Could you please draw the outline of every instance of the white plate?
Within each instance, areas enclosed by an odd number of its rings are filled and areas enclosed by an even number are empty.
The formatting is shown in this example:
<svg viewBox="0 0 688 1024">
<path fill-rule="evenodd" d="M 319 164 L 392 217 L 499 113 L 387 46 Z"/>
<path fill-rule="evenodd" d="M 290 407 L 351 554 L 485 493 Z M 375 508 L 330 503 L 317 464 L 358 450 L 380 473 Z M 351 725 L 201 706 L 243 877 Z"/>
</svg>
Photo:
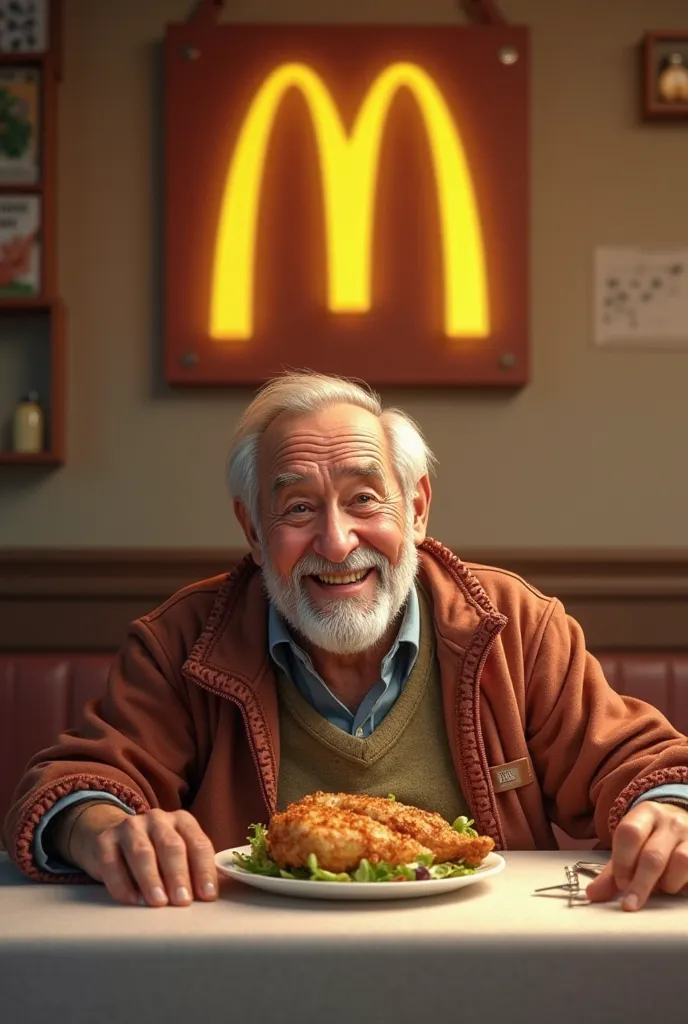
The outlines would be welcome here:
<svg viewBox="0 0 688 1024">
<path fill-rule="evenodd" d="M 234 852 L 249 854 L 251 847 L 247 845 L 216 853 L 215 862 L 222 875 L 262 890 L 290 897 L 338 900 L 367 900 L 412 898 L 443 894 L 484 880 L 500 873 L 506 865 L 504 859 L 498 854 L 491 851 L 474 874 L 451 878 L 409 882 L 345 883 L 332 883 L 264 876 L 251 873 L 235 864 L 232 856 Z"/>
</svg>

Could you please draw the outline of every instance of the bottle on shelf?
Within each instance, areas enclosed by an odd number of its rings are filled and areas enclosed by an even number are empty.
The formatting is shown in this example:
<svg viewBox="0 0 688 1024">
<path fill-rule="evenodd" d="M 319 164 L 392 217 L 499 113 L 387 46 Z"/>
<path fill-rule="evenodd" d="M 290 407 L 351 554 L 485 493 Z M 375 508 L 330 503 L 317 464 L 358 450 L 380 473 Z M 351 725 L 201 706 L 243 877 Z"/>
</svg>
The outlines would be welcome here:
<svg viewBox="0 0 688 1024">
<path fill-rule="evenodd" d="M 44 414 L 39 401 L 39 396 L 37 392 L 31 390 L 16 406 L 13 418 L 13 451 L 20 453 L 41 453 L 44 448 Z"/>
</svg>

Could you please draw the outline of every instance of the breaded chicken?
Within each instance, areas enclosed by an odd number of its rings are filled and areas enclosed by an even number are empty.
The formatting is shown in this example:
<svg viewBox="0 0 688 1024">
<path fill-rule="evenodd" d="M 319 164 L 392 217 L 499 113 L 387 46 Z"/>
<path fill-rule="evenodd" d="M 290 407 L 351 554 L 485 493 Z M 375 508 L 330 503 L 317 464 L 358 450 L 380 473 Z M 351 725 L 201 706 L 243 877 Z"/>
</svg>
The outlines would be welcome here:
<svg viewBox="0 0 688 1024">
<path fill-rule="evenodd" d="M 395 866 L 413 862 L 421 855 L 431 852 L 410 836 L 394 831 L 371 817 L 334 807 L 302 802 L 290 805 L 284 812 L 275 814 L 270 821 L 267 836 L 267 846 L 270 857 L 282 868 L 306 867 L 309 854 L 315 854 L 320 868 L 334 872 L 347 872 L 356 869 L 364 857 L 373 865 L 383 860 Z"/>
<path fill-rule="evenodd" d="M 399 836 L 406 836 L 416 841 L 433 853 L 437 862 L 462 860 L 469 866 L 478 866 L 494 847 L 493 839 L 485 836 L 477 837 L 457 832 L 441 815 L 385 798 L 351 794 L 318 792 L 307 796 L 297 805 L 291 806 L 314 807 L 318 806 L 347 811 L 373 820 L 387 827 Z"/>
</svg>

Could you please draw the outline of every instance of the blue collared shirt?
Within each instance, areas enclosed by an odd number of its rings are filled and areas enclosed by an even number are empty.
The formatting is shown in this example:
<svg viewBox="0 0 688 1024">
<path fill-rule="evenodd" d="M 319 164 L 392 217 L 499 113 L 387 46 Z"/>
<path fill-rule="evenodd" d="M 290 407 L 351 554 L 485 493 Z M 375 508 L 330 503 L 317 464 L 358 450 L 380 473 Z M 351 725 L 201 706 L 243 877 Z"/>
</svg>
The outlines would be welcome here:
<svg viewBox="0 0 688 1024">
<path fill-rule="evenodd" d="M 417 659 L 420 642 L 420 615 L 418 595 L 414 587 L 410 594 L 395 641 L 382 661 L 380 677 L 364 698 L 356 712 L 352 712 L 338 699 L 315 669 L 310 657 L 296 642 L 283 618 L 271 602 L 268 614 L 268 646 L 271 657 L 298 689 L 303 697 L 326 721 L 359 738 L 367 738 L 382 721 L 400 695 Z"/>
</svg>

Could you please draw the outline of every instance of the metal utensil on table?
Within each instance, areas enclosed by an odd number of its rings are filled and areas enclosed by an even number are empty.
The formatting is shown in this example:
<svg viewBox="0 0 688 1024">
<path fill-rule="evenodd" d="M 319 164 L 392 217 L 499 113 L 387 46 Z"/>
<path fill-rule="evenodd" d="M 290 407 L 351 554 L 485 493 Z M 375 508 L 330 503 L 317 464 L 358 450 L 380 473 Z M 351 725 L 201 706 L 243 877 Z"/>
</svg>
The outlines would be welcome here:
<svg viewBox="0 0 688 1024">
<path fill-rule="evenodd" d="M 587 905 L 589 901 L 581 884 L 579 875 L 582 874 L 597 877 L 604 868 L 604 863 L 579 861 L 571 866 L 565 865 L 566 882 L 557 885 L 540 888 L 535 890 L 533 895 L 542 895 L 547 894 L 556 898 L 567 898 L 569 907 L 576 905 Z"/>
</svg>

